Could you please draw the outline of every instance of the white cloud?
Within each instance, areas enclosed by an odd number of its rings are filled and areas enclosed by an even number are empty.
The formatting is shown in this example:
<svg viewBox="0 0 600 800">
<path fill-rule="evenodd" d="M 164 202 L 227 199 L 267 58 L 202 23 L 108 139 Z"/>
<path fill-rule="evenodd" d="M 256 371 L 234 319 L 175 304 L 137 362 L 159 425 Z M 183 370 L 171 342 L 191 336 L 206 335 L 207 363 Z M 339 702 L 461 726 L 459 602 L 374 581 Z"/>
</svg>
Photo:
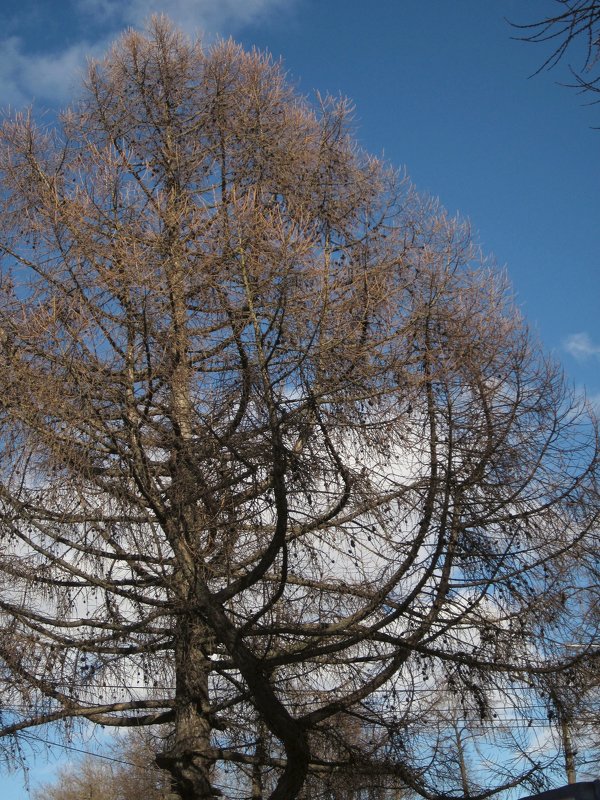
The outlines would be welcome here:
<svg viewBox="0 0 600 800">
<path fill-rule="evenodd" d="M 83 13 L 88 14 L 100 21 L 121 28 L 127 25 L 140 26 L 152 13 L 164 13 L 187 32 L 205 31 L 210 35 L 234 30 L 261 19 L 269 14 L 292 5 L 294 0 L 131 0 L 127 3 L 117 0 L 78 0 L 77 7 Z"/>
<path fill-rule="evenodd" d="M 89 57 L 97 57 L 106 51 L 110 42 L 126 27 L 142 27 L 152 13 L 164 13 L 189 34 L 204 33 L 203 38 L 209 40 L 218 35 L 234 33 L 245 26 L 292 7 L 298 0 L 131 0 L 127 3 L 117 0 L 73 0 L 73 12 L 86 31 L 86 37 L 66 47 L 59 52 L 32 51 L 21 37 L 13 36 L 0 41 L 0 104 L 2 108 L 20 108 L 36 101 L 64 104 L 70 98 Z M 96 37 L 90 34 L 96 25 L 100 31 Z"/>
<path fill-rule="evenodd" d="M 26 51 L 23 41 L 16 36 L 0 42 L 0 82 L 2 86 L 2 109 L 9 107 L 18 109 L 40 100 L 57 102 L 62 105 L 71 97 L 85 68 L 87 58 L 100 55 L 106 48 L 107 42 L 82 42 L 69 46 L 57 54 L 39 53 L 32 54 Z"/>
<path fill-rule="evenodd" d="M 596 344 L 592 341 L 587 333 L 582 332 L 570 335 L 563 343 L 564 349 L 573 357 L 580 361 L 586 360 L 592 358 L 600 358 L 600 345 Z"/>
</svg>

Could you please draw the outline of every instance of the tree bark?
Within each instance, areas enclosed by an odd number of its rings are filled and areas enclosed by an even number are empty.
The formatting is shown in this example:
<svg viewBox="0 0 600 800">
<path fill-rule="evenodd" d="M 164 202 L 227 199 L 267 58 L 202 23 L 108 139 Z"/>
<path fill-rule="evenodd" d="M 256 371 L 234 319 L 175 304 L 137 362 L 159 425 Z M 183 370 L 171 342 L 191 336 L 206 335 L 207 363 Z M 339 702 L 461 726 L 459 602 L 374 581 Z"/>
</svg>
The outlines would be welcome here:
<svg viewBox="0 0 600 800">
<path fill-rule="evenodd" d="M 221 791 L 213 786 L 214 759 L 211 754 L 211 724 L 209 714 L 209 680 L 210 662 L 204 651 L 206 631 L 203 625 L 187 616 L 177 622 L 175 651 L 176 665 L 176 700 L 173 742 L 170 748 L 157 756 L 157 764 L 170 772 L 176 789 L 182 800 L 208 800 L 222 795 Z"/>
</svg>

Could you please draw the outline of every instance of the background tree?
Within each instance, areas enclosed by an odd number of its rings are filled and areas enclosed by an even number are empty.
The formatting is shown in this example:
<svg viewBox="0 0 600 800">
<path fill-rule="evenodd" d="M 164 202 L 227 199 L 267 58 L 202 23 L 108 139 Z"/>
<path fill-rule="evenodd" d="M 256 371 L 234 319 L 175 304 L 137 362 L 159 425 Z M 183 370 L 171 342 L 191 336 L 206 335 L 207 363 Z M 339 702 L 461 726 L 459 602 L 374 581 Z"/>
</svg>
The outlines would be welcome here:
<svg viewBox="0 0 600 800">
<path fill-rule="evenodd" d="M 32 726 L 83 720 L 109 726 L 158 726 L 166 741 L 157 763 L 169 772 L 182 800 L 239 794 L 290 800 L 325 773 L 384 775 L 395 793 L 408 788 L 427 798 L 462 792 L 461 774 L 441 768 L 448 731 L 426 724 L 434 687 L 448 684 L 491 737 L 495 730 L 489 698 L 531 687 L 531 676 L 559 670 L 572 659 L 562 645 L 578 622 L 571 596 L 580 594 L 595 546 L 597 453 L 594 424 L 526 331 L 503 277 L 481 261 L 467 227 L 416 195 L 406 180 L 358 149 L 348 133 L 349 105 L 325 98 L 315 111 L 292 91 L 270 58 L 225 41 L 206 51 L 156 18 L 146 35 L 127 32 L 103 62 L 92 64 L 81 100 L 52 128 L 39 128 L 27 114 L 5 122 L 0 139 L 1 359 L 0 585 L 3 737 L 15 736 Z M 525 758 L 489 768 L 471 797 L 484 797 L 500 785 L 514 785 L 544 767 Z"/>
<path fill-rule="evenodd" d="M 155 761 L 156 748 L 155 743 L 137 736 L 130 735 L 116 740 L 110 751 L 111 755 L 101 759 L 95 754 L 86 755 L 79 760 L 60 769 L 56 779 L 41 785 L 33 794 L 35 800 L 170 800 L 176 796 L 171 793 L 169 781 L 166 774 L 157 768 Z"/>
<path fill-rule="evenodd" d="M 562 775 L 569 784 L 579 780 L 596 779 L 600 745 L 600 738 L 598 732 L 600 728 L 600 673 L 598 667 L 597 658 L 586 659 L 565 672 L 542 677 L 540 689 L 544 698 L 548 717 L 551 722 L 561 756 Z"/>
</svg>

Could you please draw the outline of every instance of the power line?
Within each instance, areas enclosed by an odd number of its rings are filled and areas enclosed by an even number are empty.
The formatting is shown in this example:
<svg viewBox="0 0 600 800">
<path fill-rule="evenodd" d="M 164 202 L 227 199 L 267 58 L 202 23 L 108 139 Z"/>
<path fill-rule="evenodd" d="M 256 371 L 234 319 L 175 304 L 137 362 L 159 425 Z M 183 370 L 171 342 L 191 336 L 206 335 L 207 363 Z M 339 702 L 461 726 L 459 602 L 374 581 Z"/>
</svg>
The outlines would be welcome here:
<svg viewBox="0 0 600 800">
<path fill-rule="evenodd" d="M 57 747 L 89 756 L 106 760 L 125 765 L 134 767 L 139 766 L 132 762 L 92 751 L 87 750 L 68 744 L 49 740 L 27 731 L 28 732 L 19 732 L 15 735 L 28 739 L 32 739 L 53 747 Z"/>
</svg>

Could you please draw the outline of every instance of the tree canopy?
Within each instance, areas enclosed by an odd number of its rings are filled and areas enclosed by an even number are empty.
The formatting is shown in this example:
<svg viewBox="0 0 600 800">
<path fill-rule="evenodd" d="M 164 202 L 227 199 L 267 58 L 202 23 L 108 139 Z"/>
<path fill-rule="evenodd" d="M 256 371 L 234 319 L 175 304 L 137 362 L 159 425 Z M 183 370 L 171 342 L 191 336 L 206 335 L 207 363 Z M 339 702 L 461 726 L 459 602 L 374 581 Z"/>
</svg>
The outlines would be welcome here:
<svg viewBox="0 0 600 800">
<path fill-rule="evenodd" d="M 28 113 L 6 120 L 0 135 L 0 383 L 0 589 L 2 736 L 13 737 L 42 724 L 154 727 L 166 737 L 157 763 L 168 771 L 182 800 L 237 797 L 335 797 L 335 781 L 352 770 L 352 791 L 377 791 L 381 799 L 408 790 L 428 799 L 464 795 L 476 798 L 535 777 L 554 755 L 531 739 L 544 676 L 568 667 L 596 637 L 597 459 L 595 422 L 532 337 L 514 304 L 506 278 L 483 259 L 464 224 L 415 192 L 407 178 L 359 149 L 351 136 L 351 109 L 346 101 L 321 97 L 314 106 L 295 93 L 270 57 L 225 41 L 206 49 L 155 17 L 146 33 L 126 32 L 103 61 L 92 63 L 81 97 L 55 126 L 39 126 Z"/>
</svg>

